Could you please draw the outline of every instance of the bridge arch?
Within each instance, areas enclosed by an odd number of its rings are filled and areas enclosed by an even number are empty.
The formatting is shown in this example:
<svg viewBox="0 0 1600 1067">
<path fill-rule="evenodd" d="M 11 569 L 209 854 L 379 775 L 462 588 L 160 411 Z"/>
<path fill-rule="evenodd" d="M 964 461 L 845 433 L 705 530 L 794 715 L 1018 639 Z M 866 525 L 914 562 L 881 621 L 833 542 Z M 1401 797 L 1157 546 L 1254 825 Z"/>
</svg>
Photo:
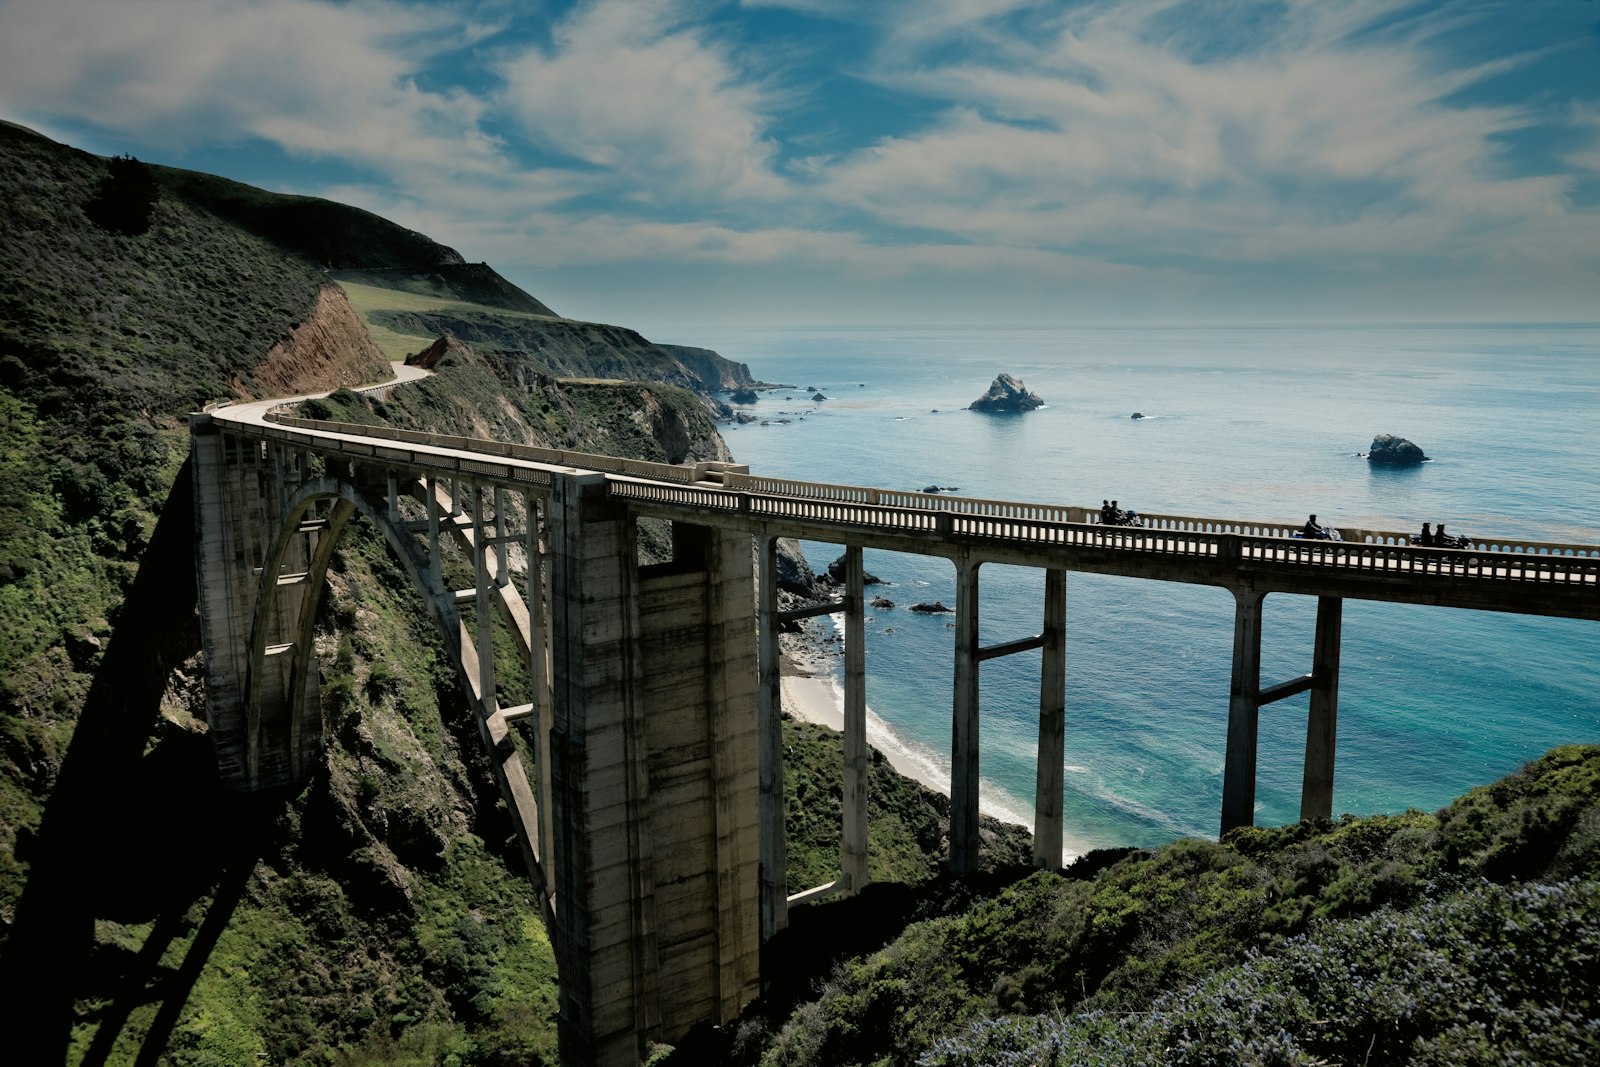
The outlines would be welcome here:
<svg viewBox="0 0 1600 1067">
<path fill-rule="evenodd" d="M 260 776 L 263 753 L 262 722 L 272 714 L 271 701 L 281 695 L 288 757 L 294 779 L 302 779 L 312 768 L 305 761 L 319 759 L 323 726 L 320 703 L 317 698 L 318 672 L 314 646 L 315 625 L 327 571 L 351 519 L 360 515 L 384 538 L 425 604 L 455 669 L 465 678 L 468 666 L 462 662 L 459 630 L 441 614 L 439 599 L 403 525 L 398 525 L 388 507 L 376 505 L 349 481 L 324 476 L 304 484 L 289 497 L 265 552 L 255 595 L 246 686 L 247 758 L 252 777 Z M 269 650 L 280 649 L 286 664 L 269 663 Z M 304 568 L 285 573 L 295 555 L 301 557 Z M 311 532 L 317 533 L 309 550 L 297 542 Z M 323 506 L 327 514 L 308 521 Z"/>
</svg>

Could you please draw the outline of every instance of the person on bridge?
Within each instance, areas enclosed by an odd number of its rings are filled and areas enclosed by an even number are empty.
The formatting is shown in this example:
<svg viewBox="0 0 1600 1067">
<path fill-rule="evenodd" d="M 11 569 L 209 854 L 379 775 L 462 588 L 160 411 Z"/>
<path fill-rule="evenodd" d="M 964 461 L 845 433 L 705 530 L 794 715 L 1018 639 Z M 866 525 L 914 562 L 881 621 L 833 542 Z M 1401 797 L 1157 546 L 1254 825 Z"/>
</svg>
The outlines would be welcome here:
<svg viewBox="0 0 1600 1067">
<path fill-rule="evenodd" d="M 1318 523 L 1316 514 L 1311 514 L 1307 522 L 1302 528 L 1301 533 L 1304 538 L 1321 538 L 1323 535 L 1322 529 Z"/>
<path fill-rule="evenodd" d="M 1439 547 L 1454 547 L 1453 543 L 1453 539 L 1448 537 L 1445 531 L 1445 524 L 1441 522 L 1437 526 L 1434 539 L 1433 544 Z"/>
<path fill-rule="evenodd" d="M 1432 546 L 1437 543 L 1431 530 L 1429 522 L 1423 522 L 1418 544 L 1425 546 Z"/>
<path fill-rule="evenodd" d="M 1112 508 L 1109 500 L 1103 499 L 1100 511 L 1100 520 L 1101 524 L 1111 524 L 1112 520 Z"/>
</svg>

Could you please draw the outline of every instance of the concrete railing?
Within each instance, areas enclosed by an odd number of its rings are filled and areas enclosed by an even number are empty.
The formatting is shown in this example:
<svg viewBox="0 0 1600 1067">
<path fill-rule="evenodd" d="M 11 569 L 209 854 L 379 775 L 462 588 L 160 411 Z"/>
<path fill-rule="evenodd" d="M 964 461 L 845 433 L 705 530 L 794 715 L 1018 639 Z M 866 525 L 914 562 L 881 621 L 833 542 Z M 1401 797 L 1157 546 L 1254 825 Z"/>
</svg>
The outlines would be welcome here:
<svg viewBox="0 0 1600 1067">
<path fill-rule="evenodd" d="M 1213 518 L 1153 513 L 1140 513 L 1143 528 L 1204 533 L 1235 534 L 1245 536 L 1290 538 L 1301 529 L 1301 525 L 1243 520 L 1221 520 Z M 1500 538 L 1476 538 L 1468 536 L 1469 550 L 1600 558 L 1600 546 Z M 1409 532 L 1355 527 L 1335 527 L 1345 543 L 1411 547 Z M 1091 512 L 1087 521 L 1098 522 L 1098 510 Z"/>
<path fill-rule="evenodd" d="M 730 489 L 786 498 L 875 505 L 894 508 L 1029 519 L 1050 522 L 1088 522 L 1088 510 L 1081 507 L 998 500 L 803 481 L 763 477 L 746 474 L 731 474 L 725 480 L 725 485 Z"/>
<path fill-rule="evenodd" d="M 267 415 L 268 420 L 278 425 L 323 433 L 376 438 L 446 449 L 498 456 L 551 466 L 627 475 L 689 485 L 699 479 L 703 465 L 677 465 L 461 436 L 322 420 L 312 420 L 272 412 Z"/>
<path fill-rule="evenodd" d="M 1239 551 L 1244 559 L 1400 575 L 1468 577 L 1495 580 L 1593 586 L 1600 590 L 1600 557 L 1591 550 L 1581 554 L 1492 550 L 1478 547 L 1457 549 L 1344 541 L 1285 540 L 1277 538 L 1239 538 Z"/>
</svg>

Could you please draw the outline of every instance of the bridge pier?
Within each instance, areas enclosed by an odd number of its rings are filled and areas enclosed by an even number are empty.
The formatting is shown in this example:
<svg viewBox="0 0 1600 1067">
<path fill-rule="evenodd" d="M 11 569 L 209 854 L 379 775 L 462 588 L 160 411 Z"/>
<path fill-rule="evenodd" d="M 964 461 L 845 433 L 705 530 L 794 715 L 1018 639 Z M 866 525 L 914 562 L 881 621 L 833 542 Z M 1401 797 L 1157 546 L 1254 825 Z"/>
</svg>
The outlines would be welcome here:
<svg viewBox="0 0 1600 1067">
<path fill-rule="evenodd" d="M 980 845 L 979 796 L 979 684 L 978 664 L 979 610 L 979 563 L 963 552 L 956 560 L 955 626 L 949 868 L 955 875 L 977 871 Z"/>
<path fill-rule="evenodd" d="M 1234 590 L 1236 601 L 1232 674 L 1229 703 L 1221 817 L 1221 834 L 1240 826 L 1252 826 L 1255 794 L 1260 684 L 1261 624 L 1262 605 L 1266 595 L 1248 585 Z"/>
<path fill-rule="evenodd" d="M 781 650 L 778 629 L 778 600 L 777 539 L 764 533 L 758 540 L 758 623 L 759 641 L 757 707 L 759 782 L 760 855 L 759 867 L 761 938 L 766 941 L 788 926 L 787 885 L 781 691 Z"/>
<path fill-rule="evenodd" d="M 1302 785 L 1301 820 L 1331 817 L 1336 732 L 1339 655 L 1342 626 L 1342 598 L 1319 595 L 1311 673 L 1264 689 L 1260 685 L 1261 628 L 1262 606 L 1266 595 L 1248 585 L 1234 590 L 1236 606 L 1233 664 L 1225 760 L 1220 833 L 1239 827 L 1253 825 L 1259 708 L 1308 690 L 1310 694 Z"/>
<path fill-rule="evenodd" d="M 1314 643 L 1314 655 L 1302 789 L 1301 820 L 1331 818 L 1337 722 L 1337 700 L 1342 622 L 1342 598 L 1329 596 L 1319 596 Z"/>
<path fill-rule="evenodd" d="M 1040 694 L 1032 863 L 1043 869 L 1060 869 L 1063 857 L 1063 827 L 1065 684 L 1066 570 L 1046 568 L 1043 622 L 1039 635 L 985 647 L 979 647 L 979 563 L 961 557 L 957 562 L 956 620 L 951 791 L 950 870 L 954 873 L 970 873 L 978 869 L 980 845 L 979 770 L 979 669 L 983 661 L 1032 650 L 1041 649 Z"/>
<path fill-rule="evenodd" d="M 1039 726 L 1036 772 L 1035 816 L 1033 838 L 1033 861 L 1035 866 L 1047 870 L 1059 869 L 1063 862 L 1064 734 L 1065 712 L 1065 643 L 1067 575 L 1065 569 L 1046 569 L 1041 664 Z"/>
<path fill-rule="evenodd" d="M 553 479 L 550 511 L 555 709 L 551 746 L 555 806 L 556 946 L 560 975 L 560 1037 L 563 1064 L 633 1066 L 643 1058 L 648 1041 L 676 1041 L 695 1021 L 728 1022 L 759 990 L 758 807 L 754 593 L 749 535 L 674 523 L 674 561 L 643 569 L 636 564 L 636 521 L 626 505 L 610 498 L 604 475 L 556 474 Z"/>
<path fill-rule="evenodd" d="M 843 795 L 843 823 L 841 863 L 845 892 L 854 894 L 861 891 L 867 883 L 868 834 L 869 751 L 866 735 L 865 627 L 864 620 L 864 572 L 862 548 L 848 545 L 845 552 L 846 564 L 843 737 L 844 753 Z"/>
</svg>

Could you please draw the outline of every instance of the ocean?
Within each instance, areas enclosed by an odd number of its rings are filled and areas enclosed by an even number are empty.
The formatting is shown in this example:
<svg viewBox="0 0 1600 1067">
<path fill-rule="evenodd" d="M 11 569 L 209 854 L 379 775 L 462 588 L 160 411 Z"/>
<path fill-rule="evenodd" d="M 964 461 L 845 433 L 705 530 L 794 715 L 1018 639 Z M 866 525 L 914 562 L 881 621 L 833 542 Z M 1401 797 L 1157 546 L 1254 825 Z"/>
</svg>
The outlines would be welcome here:
<svg viewBox="0 0 1600 1067">
<path fill-rule="evenodd" d="M 722 428 L 735 457 L 758 474 L 893 488 L 958 487 L 961 495 L 1093 506 L 1110 497 L 1138 511 L 1266 520 L 1416 530 L 1424 520 L 1467 534 L 1600 545 L 1600 326 L 1275 326 L 1069 329 L 830 328 L 655 330 L 653 339 L 704 346 L 749 365 L 755 378 L 789 385 L 743 409 L 765 421 Z M 1334 811 L 1361 814 L 1439 808 L 1471 787 L 1493 781 L 1559 743 L 1600 741 L 1600 623 L 1350 600 L 1344 610 Z M 1069 574 L 1065 819 L 1067 852 L 1216 835 L 1219 823 L 1234 601 L 1224 589 L 1074 573 Z M 954 601 L 954 567 L 942 559 L 867 551 L 864 563 L 898 607 L 871 613 L 867 628 L 868 702 L 877 728 L 948 778 L 954 632 L 947 618 L 906 612 L 918 600 Z M 1038 652 L 992 660 L 981 667 L 981 776 L 985 811 L 1031 823 L 1038 694 Z M 1261 709 L 1256 824 L 1279 825 L 1298 818 L 1307 695 Z M 985 565 L 980 573 L 982 644 L 1036 634 L 1042 609 L 1042 570 Z M 1314 600 L 1270 595 L 1264 604 L 1263 686 L 1310 670 Z M 1022 379 L 1047 405 L 1023 416 L 988 416 L 965 410 L 1002 370 Z M 1412 439 L 1433 458 L 1416 469 L 1378 470 L 1358 456 L 1383 431 Z M 805 543 L 806 556 L 818 569 L 842 553 L 841 546 Z"/>
</svg>

